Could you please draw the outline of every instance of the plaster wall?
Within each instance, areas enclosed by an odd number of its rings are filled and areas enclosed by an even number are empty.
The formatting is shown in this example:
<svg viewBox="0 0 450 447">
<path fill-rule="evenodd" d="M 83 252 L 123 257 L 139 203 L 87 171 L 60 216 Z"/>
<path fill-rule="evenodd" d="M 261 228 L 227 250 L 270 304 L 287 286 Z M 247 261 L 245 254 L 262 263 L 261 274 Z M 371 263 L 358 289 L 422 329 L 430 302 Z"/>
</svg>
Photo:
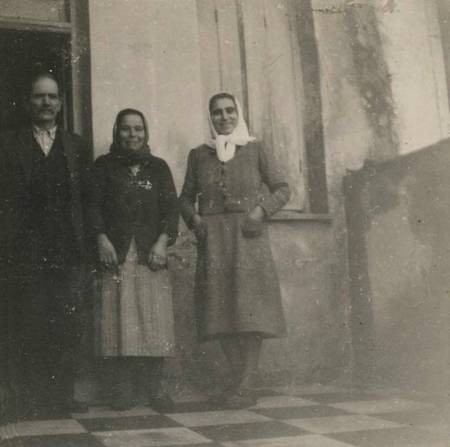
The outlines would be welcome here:
<svg viewBox="0 0 450 447">
<path fill-rule="evenodd" d="M 429 23 L 435 23 L 434 11 L 428 11 L 426 26 L 419 20 L 425 14 L 422 2 L 409 0 L 411 12 L 400 2 L 398 11 L 380 10 L 377 5 L 361 2 L 312 0 L 312 5 L 316 38 L 319 52 L 327 178 L 331 221 L 301 220 L 270 223 L 270 237 L 281 283 L 283 302 L 288 323 L 288 338 L 266 341 L 261 362 L 261 376 L 287 382 L 314 380 L 349 379 L 352 362 L 350 327 L 351 307 L 348 287 L 347 234 L 343 202 L 342 179 L 347 170 L 360 168 L 366 159 L 381 159 L 412 150 L 442 137 L 448 127 L 448 107 L 444 96 L 442 56 L 439 49 L 439 41 Z M 151 130 L 150 143 L 155 154 L 164 157 L 171 167 L 179 189 L 182 182 L 188 149 L 204 141 L 206 128 L 202 92 L 210 80 L 202 78 L 196 3 L 192 0 L 97 0 L 89 2 L 91 54 L 92 104 L 95 156 L 104 153 L 108 149 L 114 116 L 122 107 L 137 107 L 148 116 Z M 196 344 L 192 311 L 192 293 L 195 250 L 192 239 L 182 226 L 182 233 L 171 257 L 171 271 L 175 289 L 175 309 L 177 325 L 178 354 L 172 361 L 170 371 L 176 384 L 186 380 L 197 387 L 205 384 L 205 371 L 213 371 L 218 378 L 225 361 L 215 343 Z M 411 37 L 419 45 L 413 58 L 406 44 Z M 355 34 L 355 24 L 362 20 L 371 26 Z M 385 61 L 385 67 L 371 75 L 374 62 Z M 431 75 L 418 68 L 431 64 L 435 67 Z M 426 110 L 426 117 L 419 121 L 420 110 Z M 366 39 L 375 33 L 376 40 Z M 362 61 L 367 68 L 361 71 Z M 416 85 L 411 83 L 412 72 Z"/>
<path fill-rule="evenodd" d="M 355 284 L 354 306 L 360 316 L 353 328 L 353 339 L 357 355 L 355 372 L 358 377 L 375 383 L 409 390 L 432 391 L 444 395 L 449 383 L 449 297 L 450 283 L 448 275 L 450 233 L 448 229 L 449 209 L 448 197 L 450 162 L 450 140 L 446 139 L 429 147 L 379 165 L 368 166 L 350 176 L 347 186 L 349 195 L 348 208 L 350 239 L 350 249 L 359 263 L 355 262 L 350 277 Z"/>
<path fill-rule="evenodd" d="M 408 153 L 433 144 L 450 135 L 450 119 L 444 61 L 437 7 L 435 1 L 407 0 L 396 0 L 392 12 L 382 12 L 379 8 L 376 13 L 384 49 L 386 63 L 390 74 L 393 97 L 400 154 Z"/>
</svg>

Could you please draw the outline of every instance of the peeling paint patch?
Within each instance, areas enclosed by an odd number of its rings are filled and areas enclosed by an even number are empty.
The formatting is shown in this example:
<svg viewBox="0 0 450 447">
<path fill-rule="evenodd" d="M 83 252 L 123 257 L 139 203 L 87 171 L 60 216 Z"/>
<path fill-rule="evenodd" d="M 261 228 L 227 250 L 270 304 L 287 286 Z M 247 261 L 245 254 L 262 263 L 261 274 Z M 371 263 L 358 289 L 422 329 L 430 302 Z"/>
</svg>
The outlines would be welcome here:
<svg viewBox="0 0 450 447">
<path fill-rule="evenodd" d="M 399 153 L 398 137 L 395 128 L 395 115 L 391 83 L 391 78 L 384 55 L 382 38 L 379 31 L 376 15 L 372 7 L 348 8 L 345 18 L 352 44 L 351 46 L 355 73 L 354 81 L 361 95 L 365 114 L 374 133 L 374 146 L 371 150 L 371 159 L 387 159 Z"/>
</svg>

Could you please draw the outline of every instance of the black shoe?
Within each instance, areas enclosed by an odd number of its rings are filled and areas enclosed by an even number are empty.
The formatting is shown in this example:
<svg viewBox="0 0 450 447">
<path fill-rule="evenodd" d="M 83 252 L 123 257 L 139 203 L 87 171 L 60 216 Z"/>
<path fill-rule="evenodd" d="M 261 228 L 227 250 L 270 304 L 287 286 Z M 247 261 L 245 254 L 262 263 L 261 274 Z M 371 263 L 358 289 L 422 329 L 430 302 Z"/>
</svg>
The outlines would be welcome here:
<svg viewBox="0 0 450 447">
<path fill-rule="evenodd" d="M 150 398 L 149 405 L 151 408 L 160 413 L 170 413 L 174 411 L 175 407 L 175 403 L 167 393 L 164 394 L 156 396 Z"/>
<path fill-rule="evenodd" d="M 6 387 L 0 386 L 0 426 L 8 422 L 10 418 L 14 418 L 16 414 L 16 401 L 14 393 Z"/>
<path fill-rule="evenodd" d="M 236 410 L 239 409 L 248 408 L 257 405 L 257 398 L 255 394 L 252 390 L 244 388 L 240 388 L 233 393 L 227 396 L 224 402 L 224 407 L 228 409 L 232 409 Z"/>
<path fill-rule="evenodd" d="M 89 409 L 89 407 L 87 403 L 70 398 L 70 399 L 65 400 L 61 406 L 61 409 L 69 413 L 87 413 Z"/>
<path fill-rule="evenodd" d="M 133 401 L 131 399 L 123 398 L 117 398 L 110 404 L 110 408 L 114 411 L 118 411 L 119 412 L 131 410 L 135 405 Z"/>
</svg>

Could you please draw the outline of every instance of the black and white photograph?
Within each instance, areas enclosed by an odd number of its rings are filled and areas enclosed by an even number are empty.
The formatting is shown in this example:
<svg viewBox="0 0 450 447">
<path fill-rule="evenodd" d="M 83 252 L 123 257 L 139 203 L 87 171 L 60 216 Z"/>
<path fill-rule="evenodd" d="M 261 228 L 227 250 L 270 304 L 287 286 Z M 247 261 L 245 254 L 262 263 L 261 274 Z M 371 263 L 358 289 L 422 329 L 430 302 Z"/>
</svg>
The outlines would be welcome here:
<svg viewBox="0 0 450 447">
<path fill-rule="evenodd" d="M 450 447 L 450 0 L 0 0 L 0 447 Z"/>
</svg>

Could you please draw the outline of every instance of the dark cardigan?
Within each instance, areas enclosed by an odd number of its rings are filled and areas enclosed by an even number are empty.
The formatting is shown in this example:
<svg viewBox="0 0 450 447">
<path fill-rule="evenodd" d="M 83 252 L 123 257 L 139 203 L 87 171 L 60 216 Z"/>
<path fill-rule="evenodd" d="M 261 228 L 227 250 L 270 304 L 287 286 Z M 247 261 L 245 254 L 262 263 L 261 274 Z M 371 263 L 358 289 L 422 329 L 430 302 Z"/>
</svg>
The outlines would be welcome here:
<svg viewBox="0 0 450 447">
<path fill-rule="evenodd" d="M 188 158 L 188 164 L 183 188 L 179 200 L 181 213 L 188 227 L 192 228 L 192 218 L 197 211 L 195 206 L 198 201 L 198 211 L 200 215 L 206 215 L 228 213 L 241 213 L 248 212 L 258 204 L 263 208 L 268 218 L 285 205 L 290 197 L 290 189 L 282 171 L 278 167 L 271 150 L 260 142 L 249 142 L 245 147 L 237 146 L 234 158 L 225 163 L 221 163 L 216 156 L 215 150 L 206 145 L 202 145 L 190 151 Z"/>
<path fill-rule="evenodd" d="M 143 264 L 147 263 L 150 249 L 162 233 L 168 233 L 170 246 L 177 239 L 179 214 L 177 202 L 177 195 L 171 172 L 165 161 L 149 154 L 140 165 L 140 169 L 136 176 L 132 175 L 130 168 L 118 157 L 112 153 L 97 158 L 92 171 L 88 199 L 87 215 L 90 228 L 97 235 L 101 233 L 105 233 L 115 248 L 119 264 L 124 262 L 133 236 L 136 242 L 139 262 Z"/>
</svg>

